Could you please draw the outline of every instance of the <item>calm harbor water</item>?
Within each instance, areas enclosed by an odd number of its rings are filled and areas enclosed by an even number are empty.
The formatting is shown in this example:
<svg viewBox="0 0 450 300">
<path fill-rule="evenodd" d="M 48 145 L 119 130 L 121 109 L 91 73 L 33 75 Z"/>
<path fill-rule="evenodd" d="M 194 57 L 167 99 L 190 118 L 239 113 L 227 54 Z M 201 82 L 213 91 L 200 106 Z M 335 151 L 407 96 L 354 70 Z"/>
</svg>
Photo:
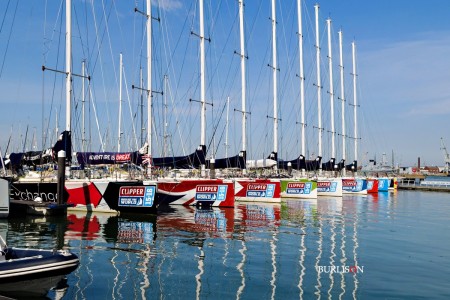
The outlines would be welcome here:
<svg viewBox="0 0 450 300">
<path fill-rule="evenodd" d="M 113 216 L 101 214 L 68 213 L 68 217 L 11 219 L 3 221 L 0 227 L 10 246 L 47 248 L 62 247 L 69 249 L 80 257 L 80 266 L 61 283 L 41 298 L 54 299 L 311 299 L 450 299 L 450 195 L 445 193 L 397 191 L 365 196 L 345 196 L 341 198 L 320 198 L 316 200 L 286 200 L 279 204 L 261 204 L 239 203 L 235 209 L 202 210 L 194 208 L 176 206 L 162 209 L 158 216 Z"/>
</svg>

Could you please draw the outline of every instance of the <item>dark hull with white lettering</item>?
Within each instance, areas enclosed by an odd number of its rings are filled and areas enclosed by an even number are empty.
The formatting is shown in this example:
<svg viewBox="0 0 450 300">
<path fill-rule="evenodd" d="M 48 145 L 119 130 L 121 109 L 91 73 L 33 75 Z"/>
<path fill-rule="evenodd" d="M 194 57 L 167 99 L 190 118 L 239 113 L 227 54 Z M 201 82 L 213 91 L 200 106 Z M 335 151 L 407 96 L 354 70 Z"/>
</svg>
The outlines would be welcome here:
<svg viewBox="0 0 450 300">
<path fill-rule="evenodd" d="M 119 181 L 97 180 L 86 181 L 84 180 L 70 180 L 65 182 L 65 197 L 68 205 L 73 209 L 84 211 L 90 211 L 116 213 L 156 214 L 158 204 L 154 201 L 156 192 L 156 184 L 139 181 Z M 16 182 L 11 184 L 11 199 L 26 203 L 32 206 L 36 204 L 35 200 L 39 197 L 43 204 L 54 204 L 57 200 L 57 183 Z M 134 197 L 126 202 L 120 193 L 121 188 L 138 187 L 145 189 L 146 194 L 141 197 Z"/>
</svg>

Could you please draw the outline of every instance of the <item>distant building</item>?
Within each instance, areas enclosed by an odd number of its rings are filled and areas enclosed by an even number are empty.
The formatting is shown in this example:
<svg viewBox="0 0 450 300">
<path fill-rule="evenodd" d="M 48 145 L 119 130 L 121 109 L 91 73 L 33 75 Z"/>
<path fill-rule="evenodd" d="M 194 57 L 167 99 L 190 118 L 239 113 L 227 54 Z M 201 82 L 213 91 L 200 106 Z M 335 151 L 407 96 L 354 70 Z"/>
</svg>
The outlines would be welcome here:
<svg viewBox="0 0 450 300">
<path fill-rule="evenodd" d="M 443 167 L 433 166 L 427 166 L 419 168 L 416 166 L 412 166 L 414 167 L 399 167 L 399 174 L 409 174 L 416 175 L 420 174 L 425 175 L 436 175 L 440 174 L 444 172 L 444 168 Z"/>
<path fill-rule="evenodd" d="M 422 171 L 425 174 L 439 174 L 439 167 L 435 166 L 425 166 Z"/>
</svg>

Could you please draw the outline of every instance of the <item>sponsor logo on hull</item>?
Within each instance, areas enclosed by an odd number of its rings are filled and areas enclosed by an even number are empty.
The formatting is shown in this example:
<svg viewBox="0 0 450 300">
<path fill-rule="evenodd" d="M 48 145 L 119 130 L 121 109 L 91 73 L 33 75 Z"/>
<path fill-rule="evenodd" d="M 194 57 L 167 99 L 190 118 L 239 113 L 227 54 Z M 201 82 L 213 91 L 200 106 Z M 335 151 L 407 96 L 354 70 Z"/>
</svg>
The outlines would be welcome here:
<svg viewBox="0 0 450 300">
<path fill-rule="evenodd" d="M 198 201 L 223 201 L 226 199 L 227 189 L 227 185 L 198 185 L 196 188 L 195 200 Z"/>
<path fill-rule="evenodd" d="M 287 184 L 286 193 L 287 194 L 294 195 L 298 194 L 303 195 L 310 194 L 312 189 L 312 183 L 310 182 L 290 182 Z"/>
<path fill-rule="evenodd" d="M 261 184 L 257 183 L 253 184 L 253 183 L 248 185 L 246 195 L 247 197 L 268 198 L 273 198 L 274 196 L 275 188 L 275 184 Z"/>
<path fill-rule="evenodd" d="M 337 182 L 332 182 L 326 181 L 324 182 L 318 182 L 317 184 L 317 188 L 318 192 L 336 192 L 337 190 Z"/>
<path fill-rule="evenodd" d="M 352 192 L 357 192 L 362 191 L 363 187 L 363 180 L 343 180 L 343 188 L 342 186 L 343 191 Z"/>
<path fill-rule="evenodd" d="M 154 202 L 155 194 L 155 186 L 124 186 L 120 187 L 119 194 L 118 206 L 129 207 L 152 207 Z"/>
</svg>

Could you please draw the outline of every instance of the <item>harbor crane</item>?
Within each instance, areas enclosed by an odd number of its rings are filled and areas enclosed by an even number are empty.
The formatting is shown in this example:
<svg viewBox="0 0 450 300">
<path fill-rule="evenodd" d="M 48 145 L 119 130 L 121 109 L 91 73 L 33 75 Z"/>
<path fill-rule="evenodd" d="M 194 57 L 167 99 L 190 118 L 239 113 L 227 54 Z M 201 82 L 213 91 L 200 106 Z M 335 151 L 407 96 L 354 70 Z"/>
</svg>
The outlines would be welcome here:
<svg viewBox="0 0 450 300">
<path fill-rule="evenodd" d="M 449 171 L 450 161 L 450 155 L 447 150 L 446 146 L 445 146 L 443 138 L 441 136 L 441 150 L 443 151 L 444 155 L 444 161 L 445 165 L 444 170 L 447 175 Z"/>
</svg>

